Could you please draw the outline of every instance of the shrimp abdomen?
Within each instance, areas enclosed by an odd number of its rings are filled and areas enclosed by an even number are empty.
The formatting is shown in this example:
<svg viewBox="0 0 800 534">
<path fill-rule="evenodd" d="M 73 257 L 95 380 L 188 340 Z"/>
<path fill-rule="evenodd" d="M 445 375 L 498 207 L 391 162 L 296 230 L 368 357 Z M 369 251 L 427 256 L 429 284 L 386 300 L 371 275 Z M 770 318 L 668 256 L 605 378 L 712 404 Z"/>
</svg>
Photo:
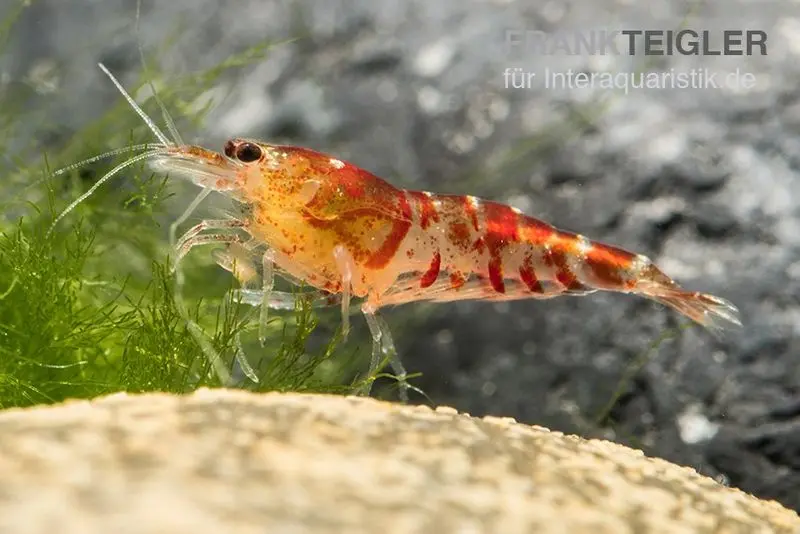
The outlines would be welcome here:
<svg viewBox="0 0 800 534">
<path fill-rule="evenodd" d="M 563 295 L 585 295 L 598 290 L 631 293 L 652 299 L 671 308 L 713 331 L 732 325 L 741 326 L 736 307 L 728 301 L 712 295 L 684 290 L 646 257 L 560 229 L 504 204 L 463 196 L 408 192 L 417 225 L 416 249 L 411 249 L 420 260 L 421 267 L 412 277 L 404 276 L 385 296 L 388 303 L 401 303 L 416 300 L 446 301 L 476 299 L 493 300 L 540 299 Z"/>
</svg>

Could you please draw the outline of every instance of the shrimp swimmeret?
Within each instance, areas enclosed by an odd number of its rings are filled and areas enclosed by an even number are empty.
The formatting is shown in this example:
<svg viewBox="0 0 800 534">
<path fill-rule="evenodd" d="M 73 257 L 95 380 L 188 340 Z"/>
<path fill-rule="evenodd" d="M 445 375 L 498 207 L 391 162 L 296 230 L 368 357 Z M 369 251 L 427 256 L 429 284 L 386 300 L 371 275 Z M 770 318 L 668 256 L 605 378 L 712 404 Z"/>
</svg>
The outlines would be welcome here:
<svg viewBox="0 0 800 534">
<path fill-rule="evenodd" d="M 709 329 L 718 330 L 731 325 L 741 326 L 736 306 L 711 294 L 684 290 L 644 256 L 558 229 L 509 206 L 468 196 L 402 190 L 363 169 L 332 156 L 299 146 L 275 145 L 247 139 L 227 140 L 222 153 L 169 140 L 135 103 L 105 67 L 100 66 L 158 138 L 160 143 L 137 147 L 143 151 L 117 166 L 63 212 L 60 218 L 120 170 L 145 159 L 154 171 L 186 178 L 204 189 L 173 226 L 172 233 L 210 192 L 217 191 L 236 200 L 243 208 L 240 215 L 227 219 L 202 221 L 174 242 L 178 260 L 198 244 L 229 244 L 227 250 L 217 254 L 218 263 L 249 284 L 259 271 L 248 259 L 259 256 L 262 268 L 261 281 L 256 289 L 245 287 L 237 292 L 242 302 L 261 307 L 260 335 L 262 339 L 268 309 L 291 307 L 294 295 L 273 290 L 275 274 L 312 287 L 315 305 L 331 305 L 333 296 L 342 307 L 343 331 L 348 332 L 351 297 L 364 299 L 361 308 L 373 338 L 370 376 L 387 357 L 401 379 L 404 375 L 387 325 L 378 312 L 382 307 L 420 301 L 547 299 L 561 295 L 585 295 L 601 290 L 636 294 L 664 304 Z M 217 356 L 198 333 L 197 337 L 209 357 Z M 217 363 L 217 370 L 226 381 L 228 371 Z"/>
</svg>

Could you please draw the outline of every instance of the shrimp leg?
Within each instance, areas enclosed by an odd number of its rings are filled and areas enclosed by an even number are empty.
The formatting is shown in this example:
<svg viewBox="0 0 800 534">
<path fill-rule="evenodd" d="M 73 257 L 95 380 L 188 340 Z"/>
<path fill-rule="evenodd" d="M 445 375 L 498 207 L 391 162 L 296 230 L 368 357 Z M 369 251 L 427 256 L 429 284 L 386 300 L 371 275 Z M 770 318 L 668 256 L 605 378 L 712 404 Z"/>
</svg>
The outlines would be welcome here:
<svg viewBox="0 0 800 534">
<path fill-rule="evenodd" d="M 257 282 L 258 274 L 254 264 L 246 257 L 250 253 L 249 244 L 229 243 L 225 249 L 216 249 L 212 251 L 212 256 L 217 264 L 224 269 L 232 274 L 242 287 L 252 289 Z"/>
<path fill-rule="evenodd" d="M 407 402 L 409 385 L 406 379 L 407 373 L 397 353 L 388 325 L 379 312 L 367 302 L 362 307 L 362 312 L 368 325 L 372 339 L 372 351 L 370 364 L 367 376 L 374 376 L 382 362 L 387 358 L 400 384 L 400 398 L 403 403 Z M 366 395 L 370 393 L 372 382 L 368 382 L 359 394 Z"/>
<path fill-rule="evenodd" d="M 368 375 L 372 377 L 385 360 L 382 356 L 388 357 L 390 363 L 401 384 L 401 400 L 406 403 L 408 399 L 407 390 L 406 371 L 399 359 L 388 325 L 383 318 L 379 315 L 376 307 L 367 302 L 362 305 L 362 310 L 368 325 L 372 339 L 372 351 Z M 344 246 L 338 245 L 334 250 L 335 261 L 342 277 L 341 309 L 343 324 L 343 336 L 346 340 L 349 329 L 349 318 L 352 276 L 355 268 L 353 258 Z M 371 389 L 371 382 L 368 382 L 361 390 L 361 395 L 368 395 Z"/>
<path fill-rule="evenodd" d="M 200 233 L 208 229 L 219 230 L 242 228 L 246 225 L 244 222 L 233 219 L 228 220 L 204 220 L 199 223 L 187 231 L 180 237 L 175 245 L 175 251 L 177 256 L 173 270 L 177 269 L 177 264 L 189 251 L 195 244 L 201 244 L 203 241 L 196 241 Z M 218 242 L 221 240 L 212 240 L 208 242 Z"/>
<path fill-rule="evenodd" d="M 170 245 L 174 247 L 176 242 L 176 236 L 178 227 L 186 221 L 200 204 L 212 191 L 210 188 L 203 188 L 200 192 L 179 217 L 170 224 L 169 233 Z"/>
<path fill-rule="evenodd" d="M 258 274 L 253 264 L 245 255 L 251 251 L 252 246 L 248 243 L 242 244 L 234 242 L 228 244 L 224 251 L 219 249 L 212 251 L 212 255 L 217 264 L 233 274 L 234 278 L 244 287 L 252 286 L 252 281 L 258 278 Z M 237 331 L 234 340 L 234 360 L 236 364 L 233 370 L 234 375 L 244 374 L 248 378 L 255 383 L 259 382 L 257 375 L 247 359 L 241 339 L 241 331 Z M 238 299 L 232 293 L 238 290 L 231 290 L 223 297 L 224 315 L 227 315 L 227 306 Z M 244 378 L 240 376 L 236 376 L 233 383 L 240 384 Z"/>
<path fill-rule="evenodd" d="M 232 243 L 225 251 L 215 251 L 214 256 L 217 264 L 232 273 L 245 289 L 257 276 L 257 272 L 253 262 L 246 256 L 252 251 L 246 245 L 234 248 L 236 244 Z M 262 256 L 261 294 L 263 301 L 260 308 L 258 338 L 262 347 L 266 345 L 268 315 L 270 295 L 274 287 L 275 276 L 274 251 L 268 249 Z"/>
<path fill-rule="evenodd" d="M 269 308 L 275 310 L 294 310 L 298 299 L 306 299 L 309 304 L 314 308 L 323 308 L 333 306 L 339 304 L 339 299 L 332 299 L 330 295 L 325 292 L 316 290 L 297 293 L 278 291 L 270 291 L 269 296 L 265 297 L 264 292 L 260 290 L 246 289 L 237 289 L 229 292 L 228 296 L 237 302 L 255 307 L 263 306 L 265 302 Z"/>
<path fill-rule="evenodd" d="M 266 306 L 271 309 L 280 310 L 291 310 L 295 308 L 297 298 L 308 298 L 314 308 L 331 306 L 338 303 L 338 297 L 319 290 L 307 291 L 298 294 L 273 290 L 274 278 L 274 269 L 272 265 L 267 266 L 272 272 L 273 281 L 267 290 L 263 287 L 266 283 L 262 282 L 262 289 L 254 289 L 253 279 L 257 277 L 254 264 L 242 255 L 247 251 L 246 246 L 238 247 L 236 243 L 229 245 L 227 250 L 214 250 L 214 257 L 217 264 L 233 274 L 243 287 L 229 291 L 225 297 L 253 307 Z M 266 262 L 268 254 L 264 254 L 262 261 Z"/>
<path fill-rule="evenodd" d="M 336 263 L 342 277 L 342 298 L 341 302 L 342 318 L 342 330 L 343 340 L 347 339 L 349 332 L 349 312 L 352 286 L 351 285 L 354 266 L 354 262 L 351 255 L 342 245 L 337 245 L 334 250 L 334 255 Z"/>
<path fill-rule="evenodd" d="M 234 228 L 242 225 L 232 224 L 239 221 L 227 221 L 204 221 L 187 232 L 180 240 L 173 269 L 176 273 L 175 301 L 179 311 L 186 321 L 189 331 L 214 369 L 221 383 L 226 386 L 231 385 L 231 376 L 228 369 L 220 355 L 211 343 L 209 337 L 197 323 L 190 318 L 183 299 L 183 279 L 182 272 L 179 268 L 180 262 L 192 248 L 202 245 L 223 243 L 234 244 L 239 244 L 243 243 L 243 236 L 236 234 L 209 234 L 199 235 L 201 231 L 207 228 Z M 240 363 L 248 377 L 258 383 L 257 377 L 244 359 L 243 356 L 237 347 L 236 361 Z M 220 226 L 213 226 L 219 223 L 225 223 Z M 236 347 L 240 345 L 238 338 Z"/>
<path fill-rule="evenodd" d="M 235 243 L 240 245 L 244 241 L 241 236 L 234 234 L 206 234 L 193 237 L 187 240 L 181 247 L 176 258 L 176 265 L 173 269 L 177 269 L 178 262 L 184 258 L 192 248 L 202 245 L 227 243 L 231 244 Z"/>
<path fill-rule="evenodd" d="M 321 291 L 306 292 L 299 295 L 287 292 L 274 291 L 274 267 L 272 251 L 269 250 L 262 255 L 263 272 L 261 290 L 251 289 L 258 275 L 255 266 L 248 256 L 251 251 L 247 244 L 230 243 L 226 250 L 214 250 L 214 257 L 217 264 L 232 273 L 243 287 L 239 289 L 229 291 L 223 302 L 235 302 L 259 308 L 259 341 L 264 347 L 267 331 L 268 309 L 294 310 L 297 298 L 309 298 L 312 306 L 317 307 L 336 305 L 336 300 L 326 293 Z M 255 372 L 250 365 L 245 355 L 241 339 L 241 332 L 237 332 L 235 340 L 236 346 L 235 360 L 239 369 L 255 383 L 259 381 Z"/>
<path fill-rule="evenodd" d="M 230 302 L 258 307 L 262 317 L 264 308 L 280 310 L 294 310 L 298 299 L 307 299 L 311 306 L 315 308 L 329 307 L 339 303 L 325 292 L 316 290 L 303 292 L 298 294 L 287 292 L 270 290 L 267 292 L 260 290 L 242 288 L 229 291 L 224 298 L 225 303 Z M 241 340 L 241 332 L 237 332 L 235 340 L 236 344 L 236 352 L 235 356 L 238 367 L 243 373 L 255 383 L 259 382 L 256 374 L 246 358 Z"/>
<path fill-rule="evenodd" d="M 262 256 L 262 301 L 260 306 L 258 334 L 259 342 L 262 348 L 266 346 L 267 328 L 269 301 L 274 288 L 274 255 L 271 250 L 267 250 Z"/>
</svg>

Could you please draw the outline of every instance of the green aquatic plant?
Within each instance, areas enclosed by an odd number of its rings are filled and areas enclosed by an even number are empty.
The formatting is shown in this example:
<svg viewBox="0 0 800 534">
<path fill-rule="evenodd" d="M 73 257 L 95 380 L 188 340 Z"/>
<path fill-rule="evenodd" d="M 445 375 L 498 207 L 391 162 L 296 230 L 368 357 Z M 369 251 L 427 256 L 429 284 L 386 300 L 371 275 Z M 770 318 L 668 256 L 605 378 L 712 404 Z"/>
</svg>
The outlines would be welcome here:
<svg viewBox="0 0 800 534">
<path fill-rule="evenodd" d="M 52 170 L 100 153 L 149 142 L 151 133 L 121 97 L 111 109 L 86 125 L 59 146 L 39 146 L 33 152 L 43 156 L 29 160 L 9 151 L 7 142 L 0 149 L 6 178 L 0 186 L 0 401 L 2 407 L 34 405 L 119 391 L 156 391 L 185 392 L 201 386 L 221 386 L 189 329 L 174 299 L 174 279 L 169 265 L 170 249 L 165 230 L 171 212 L 178 210 L 183 185 L 148 173 L 142 165 L 133 165 L 115 179 L 115 186 L 101 187 L 53 227 L 52 223 L 68 202 L 86 192 L 96 180 L 128 154 L 79 167 L 52 178 Z M 222 355 L 235 376 L 237 369 L 233 355 L 241 334 L 259 381 L 243 378 L 238 385 L 256 390 L 352 392 L 360 384 L 351 382 L 358 359 L 339 355 L 337 334 L 322 341 L 313 339 L 318 320 L 314 311 L 300 298 L 294 312 L 271 314 L 265 348 L 248 342 L 248 321 L 253 311 L 225 296 L 235 283 L 232 277 L 213 263 L 208 254 L 192 254 L 183 262 L 186 275 L 185 305 L 192 319 L 208 333 L 211 346 Z M 153 92 L 142 107 L 160 106 L 181 112 L 181 119 L 198 128 L 212 105 L 190 89 L 216 83 L 227 71 L 262 59 L 273 44 L 263 41 L 205 71 L 172 79 L 148 66 L 132 93 L 154 80 L 160 80 L 158 98 Z M 0 139 L 13 139 L 20 123 L 32 120 L 20 114 L 24 106 L 1 105 Z M 1 88 L 0 98 L 7 104 L 31 98 L 30 91 Z M 10 22 L 0 25 L 6 33 L 14 27 Z"/>
</svg>

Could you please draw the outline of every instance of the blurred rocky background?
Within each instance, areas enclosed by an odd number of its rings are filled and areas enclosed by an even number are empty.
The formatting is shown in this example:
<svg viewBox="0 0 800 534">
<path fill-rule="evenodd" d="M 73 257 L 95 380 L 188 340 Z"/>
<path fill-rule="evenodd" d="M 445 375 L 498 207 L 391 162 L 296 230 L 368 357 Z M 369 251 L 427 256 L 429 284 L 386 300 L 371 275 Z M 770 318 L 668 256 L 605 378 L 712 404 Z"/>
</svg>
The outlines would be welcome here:
<svg viewBox="0 0 800 534">
<path fill-rule="evenodd" d="M 434 400 L 474 414 L 506 416 L 567 432 L 610 438 L 699 471 L 755 494 L 800 510 L 800 177 L 800 3 L 730 0 L 687 2 L 455 0 L 236 0 L 142 0 L 141 39 L 149 58 L 158 49 L 158 71 L 179 74 L 209 67 L 261 40 L 292 41 L 274 46 L 265 60 L 230 72 L 219 87 L 196 87 L 215 103 L 204 130 L 184 129 L 184 136 L 213 148 L 234 135 L 307 145 L 351 161 L 403 187 L 475 195 L 507 202 L 563 228 L 649 255 L 684 286 L 730 298 L 741 310 L 745 328 L 718 340 L 698 328 L 677 329 L 684 321 L 660 306 L 619 294 L 497 305 L 482 303 L 407 306 L 386 313 L 408 370 L 424 374 L 416 383 Z M 140 74 L 134 27 L 136 2 L 117 0 L 30 0 L 12 30 L 0 66 L 3 86 L 22 86 L 38 93 L 25 110 L 31 118 L 10 142 L 24 159 L 60 143 L 121 97 L 95 65 L 102 60 L 124 83 Z M 548 56 L 507 53 L 505 38 L 507 30 L 620 29 L 683 29 L 699 30 L 758 29 L 768 32 L 768 56 Z M 504 88 L 503 71 L 515 67 L 540 72 L 545 67 L 598 72 L 705 68 L 717 72 L 752 72 L 757 83 L 752 89 L 567 90 Z M 9 0 L 0 7 L 0 17 L 18 6 Z M 366 328 L 359 324 L 363 352 Z M 650 349 L 666 333 L 672 337 Z"/>
</svg>

